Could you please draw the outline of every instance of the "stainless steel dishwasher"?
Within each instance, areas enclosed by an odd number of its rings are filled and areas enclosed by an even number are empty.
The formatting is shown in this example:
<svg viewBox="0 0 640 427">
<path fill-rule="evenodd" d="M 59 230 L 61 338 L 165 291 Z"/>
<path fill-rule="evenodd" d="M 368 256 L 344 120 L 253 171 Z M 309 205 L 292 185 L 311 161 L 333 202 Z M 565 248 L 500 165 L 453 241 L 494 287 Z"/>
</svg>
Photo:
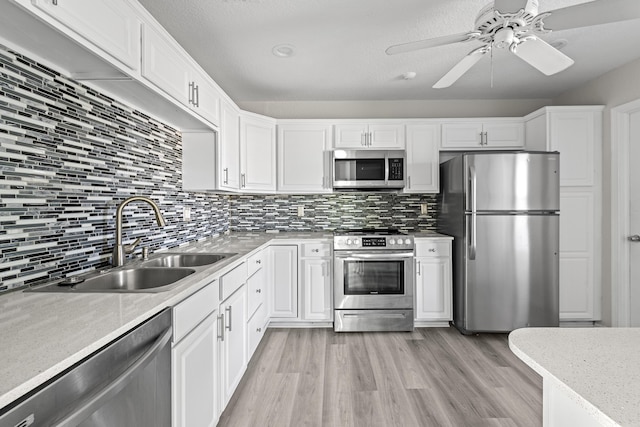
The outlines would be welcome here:
<svg viewBox="0 0 640 427">
<path fill-rule="evenodd" d="M 171 362 L 170 341 L 172 333 L 171 309 L 167 309 L 102 348 L 5 409 L 0 414 L 0 427 L 94 426 L 169 427 L 171 423 Z"/>
</svg>

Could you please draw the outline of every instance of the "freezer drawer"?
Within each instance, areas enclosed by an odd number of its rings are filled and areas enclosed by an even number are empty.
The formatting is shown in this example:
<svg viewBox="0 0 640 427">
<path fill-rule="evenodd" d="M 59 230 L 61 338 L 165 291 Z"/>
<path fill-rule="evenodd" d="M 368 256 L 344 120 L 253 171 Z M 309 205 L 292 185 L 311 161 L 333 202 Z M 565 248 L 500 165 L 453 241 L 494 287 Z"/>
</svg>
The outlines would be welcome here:
<svg viewBox="0 0 640 427">
<path fill-rule="evenodd" d="M 559 259 L 558 255 L 559 215 L 467 215 L 464 242 L 466 246 L 461 265 L 455 266 L 454 289 L 454 325 L 464 332 L 506 332 L 522 327 L 533 326 L 546 327 L 559 325 Z"/>
</svg>

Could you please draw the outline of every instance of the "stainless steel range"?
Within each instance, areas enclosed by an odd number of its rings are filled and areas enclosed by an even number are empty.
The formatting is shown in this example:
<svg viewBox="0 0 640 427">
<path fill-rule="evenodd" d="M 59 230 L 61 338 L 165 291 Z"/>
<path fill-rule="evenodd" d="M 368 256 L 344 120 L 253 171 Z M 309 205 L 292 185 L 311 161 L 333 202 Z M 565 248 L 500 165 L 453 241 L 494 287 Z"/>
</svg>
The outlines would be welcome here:
<svg viewBox="0 0 640 427">
<path fill-rule="evenodd" d="M 414 243 L 413 236 L 405 234 L 397 230 L 379 230 L 346 230 L 336 231 L 334 235 L 334 330 L 339 332 L 354 331 L 412 331 L 414 327 L 414 273 L 413 269 Z"/>
</svg>

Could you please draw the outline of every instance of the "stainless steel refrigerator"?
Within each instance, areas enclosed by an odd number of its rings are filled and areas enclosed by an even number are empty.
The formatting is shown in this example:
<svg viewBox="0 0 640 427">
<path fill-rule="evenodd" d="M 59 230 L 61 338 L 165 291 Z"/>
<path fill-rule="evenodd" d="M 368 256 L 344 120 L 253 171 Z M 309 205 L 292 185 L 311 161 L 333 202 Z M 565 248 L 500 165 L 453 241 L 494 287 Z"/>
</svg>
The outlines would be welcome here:
<svg viewBox="0 0 640 427">
<path fill-rule="evenodd" d="M 440 199 L 439 231 L 454 237 L 453 264 L 453 284 L 454 326 L 465 334 L 480 332 L 507 332 L 518 328 L 532 326 L 559 326 L 559 152 L 487 152 L 462 154 L 440 165 L 441 190 Z"/>
</svg>

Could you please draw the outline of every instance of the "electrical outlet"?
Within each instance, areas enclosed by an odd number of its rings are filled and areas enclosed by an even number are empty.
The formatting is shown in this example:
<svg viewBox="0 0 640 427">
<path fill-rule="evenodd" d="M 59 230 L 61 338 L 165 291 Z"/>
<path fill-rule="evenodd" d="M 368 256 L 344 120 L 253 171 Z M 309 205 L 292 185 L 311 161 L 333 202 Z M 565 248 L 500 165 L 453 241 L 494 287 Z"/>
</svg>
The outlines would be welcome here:
<svg viewBox="0 0 640 427">
<path fill-rule="evenodd" d="M 191 209 L 192 208 L 184 206 L 186 207 L 183 207 L 183 220 L 186 221 L 191 221 Z"/>
<path fill-rule="evenodd" d="M 303 217 L 304 215 L 304 206 L 298 206 L 297 211 L 298 218 L 299 217 Z"/>
<path fill-rule="evenodd" d="M 427 215 L 428 213 L 428 204 L 426 203 L 421 203 L 420 206 L 420 211 L 421 215 Z"/>
</svg>

